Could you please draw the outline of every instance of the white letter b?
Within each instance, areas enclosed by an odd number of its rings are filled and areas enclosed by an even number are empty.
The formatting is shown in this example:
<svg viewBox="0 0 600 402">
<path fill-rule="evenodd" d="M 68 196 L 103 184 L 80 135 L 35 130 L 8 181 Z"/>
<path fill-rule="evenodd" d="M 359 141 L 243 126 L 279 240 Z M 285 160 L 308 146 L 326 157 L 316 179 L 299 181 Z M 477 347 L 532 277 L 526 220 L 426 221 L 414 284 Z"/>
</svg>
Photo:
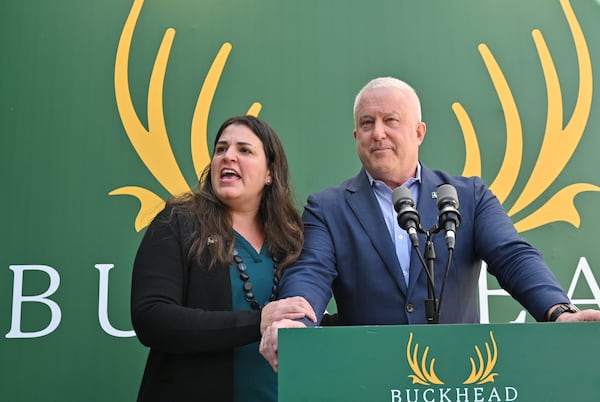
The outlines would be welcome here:
<svg viewBox="0 0 600 402">
<path fill-rule="evenodd" d="M 6 334 L 5 338 L 32 338 L 44 336 L 54 331 L 58 326 L 61 320 L 61 310 L 57 303 L 47 298 L 55 293 L 59 286 L 60 282 L 60 277 L 57 271 L 52 267 L 40 265 L 12 265 L 8 267 L 14 271 L 12 314 L 11 327 L 10 331 Z M 31 332 L 21 332 L 21 305 L 25 302 L 33 302 L 42 303 L 49 307 L 51 314 L 51 320 L 47 327 L 39 331 Z M 34 270 L 46 272 L 50 278 L 50 284 L 47 290 L 42 294 L 31 296 L 25 296 L 22 294 L 23 288 L 23 273 L 27 270 Z"/>
</svg>

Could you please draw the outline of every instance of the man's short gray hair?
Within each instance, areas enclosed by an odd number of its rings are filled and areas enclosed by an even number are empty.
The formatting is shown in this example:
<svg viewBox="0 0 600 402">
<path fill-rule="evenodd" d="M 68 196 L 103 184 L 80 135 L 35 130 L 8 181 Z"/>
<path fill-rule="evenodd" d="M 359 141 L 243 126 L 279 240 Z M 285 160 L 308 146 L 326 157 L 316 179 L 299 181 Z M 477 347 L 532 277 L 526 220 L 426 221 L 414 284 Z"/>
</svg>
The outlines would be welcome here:
<svg viewBox="0 0 600 402">
<path fill-rule="evenodd" d="M 399 79 L 392 77 L 378 77 L 370 81 L 360 90 L 356 96 L 353 109 L 353 117 L 356 122 L 356 109 L 365 91 L 377 88 L 397 88 L 408 93 L 414 98 L 417 114 L 417 120 L 422 120 L 420 100 L 415 90 L 407 83 Z"/>
</svg>

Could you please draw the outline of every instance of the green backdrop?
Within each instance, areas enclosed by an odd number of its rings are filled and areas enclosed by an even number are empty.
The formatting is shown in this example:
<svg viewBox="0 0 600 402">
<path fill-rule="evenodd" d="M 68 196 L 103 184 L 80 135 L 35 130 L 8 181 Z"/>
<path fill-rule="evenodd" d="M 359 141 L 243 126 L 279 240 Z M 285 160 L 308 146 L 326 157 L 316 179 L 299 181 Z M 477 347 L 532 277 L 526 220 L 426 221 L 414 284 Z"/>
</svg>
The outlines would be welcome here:
<svg viewBox="0 0 600 402">
<path fill-rule="evenodd" d="M 600 189 L 597 151 L 600 147 L 600 3 L 594 0 L 427 1 L 377 0 L 366 2 L 344 0 L 288 2 L 273 0 L 108 0 L 66 1 L 7 0 L 0 3 L 0 171 L 2 176 L 0 264 L 0 400 L 12 402 L 50 400 L 129 401 L 135 398 L 147 352 L 133 336 L 129 315 L 129 293 L 132 262 L 144 229 L 135 223 L 140 207 L 150 210 L 177 190 L 195 184 L 197 167 L 223 119 L 255 108 L 280 133 L 288 154 L 298 209 L 308 194 L 357 174 L 359 167 L 352 136 L 352 106 L 357 90 L 373 76 L 392 75 L 410 82 L 420 94 L 428 130 L 420 155 L 426 165 L 456 173 L 478 174 L 502 195 L 507 211 L 522 202 L 522 207 L 511 216 L 526 238 L 540 248 L 563 285 L 580 307 L 600 307 L 600 251 L 597 247 Z M 489 279 L 482 292 L 483 321 L 506 322 L 517 319 L 522 308 L 508 297 L 496 296 L 497 283 Z M 150 120 L 156 144 L 142 144 Z M 126 20 L 133 36 L 127 41 Z M 522 193 L 535 194 L 523 202 Z"/>
</svg>

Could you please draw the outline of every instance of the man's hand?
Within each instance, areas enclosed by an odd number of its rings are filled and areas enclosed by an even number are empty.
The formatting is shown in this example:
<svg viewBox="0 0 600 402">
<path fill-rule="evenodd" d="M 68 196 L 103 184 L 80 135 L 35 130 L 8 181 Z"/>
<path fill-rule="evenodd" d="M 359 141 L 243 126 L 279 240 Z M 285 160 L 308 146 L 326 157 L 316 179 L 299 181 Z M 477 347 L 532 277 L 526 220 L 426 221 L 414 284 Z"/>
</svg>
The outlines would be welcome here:
<svg viewBox="0 0 600 402">
<path fill-rule="evenodd" d="M 271 325 L 273 322 L 286 319 L 293 320 L 300 319 L 305 317 L 313 322 L 317 323 L 316 315 L 311 305 L 302 297 L 298 296 L 269 302 L 262 310 L 260 328 L 261 334 L 263 334 L 267 327 Z"/>
<path fill-rule="evenodd" d="M 259 351 L 269 363 L 276 373 L 278 370 L 278 328 L 303 328 L 307 326 L 304 323 L 288 319 L 284 319 L 282 320 L 276 321 L 267 327 L 263 334 L 260 344 Z"/>
<path fill-rule="evenodd" d="M 569 313 L 567 312 L 560 315 L 556 320 L 556 322 L 573 322 L 596 321 L 600 321 L 600 310 L 587 309 L 574 313 Z"/>
</svg>

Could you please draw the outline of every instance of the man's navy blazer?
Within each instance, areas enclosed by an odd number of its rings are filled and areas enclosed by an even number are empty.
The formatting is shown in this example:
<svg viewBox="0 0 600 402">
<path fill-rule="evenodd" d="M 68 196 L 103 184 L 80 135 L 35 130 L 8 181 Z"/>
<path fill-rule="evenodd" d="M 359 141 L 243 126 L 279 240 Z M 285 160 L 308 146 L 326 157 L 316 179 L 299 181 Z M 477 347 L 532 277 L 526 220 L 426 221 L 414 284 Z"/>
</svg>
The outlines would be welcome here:
<svg viewBox="0 0 600 402">
<path fill-rule="evenodd" d="M 408 287 L 380 208 L 365 171 L 361 169 L 358 175 L 342 183 L 309 196 L 303 215 L 305 227 L 305 243 L 299 260 L 285 270 L 280 282 L 280 298 L 302 295 L 310 302 L 319 317 L 324 311 L 333 293 L 338 309 L 340 325 L 375 325 L 427 323 L 424 300 L 428 298 L 426 274 L 417 252 L 412 248 Z M 417 207 L 423 228 L 430 230 L 437 224 L 438 214 L 436 191 L 441 184 L 451 184 L 457 191 L 461 221 L 456 233 L 456 244 L 441 301 L 440 323 L 468 323 L 479 322 L 478 305 L 478 282 L 482 259 L 487 263 L 489 272 L 497 278 L 500 285 L 522 304 L 536 320 L 542 321 L 548 308 L 555 304 L 570 301 L 544 260 L 540 252 L 520 237 L 499 201 L 478 177 L 457 177 L 422 166 L 420 190 Z M 435 276 L 436 296 L 439 298 L 449 252 L 442 231 L 430 236 L 435 250 Z M 423 256 L 426 243 L 426 234 L 419 234 L 419 246 Z"/>
</svg>

